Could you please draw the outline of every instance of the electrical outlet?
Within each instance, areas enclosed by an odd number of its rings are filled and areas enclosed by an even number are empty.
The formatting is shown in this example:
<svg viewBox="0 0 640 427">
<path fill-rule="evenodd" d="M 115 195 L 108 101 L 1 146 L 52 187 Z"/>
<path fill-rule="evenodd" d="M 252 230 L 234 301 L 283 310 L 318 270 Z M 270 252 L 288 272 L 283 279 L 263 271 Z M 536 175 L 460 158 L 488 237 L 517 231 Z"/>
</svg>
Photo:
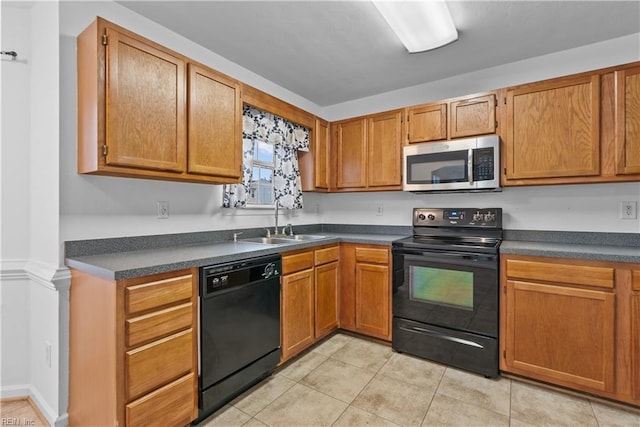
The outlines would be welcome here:
<svg viewBox="0 0 640 427">
<path fill-rule="evenodd" d="M 620 201 L 620 219 L 637 219 L 637 201 Z"/>
<path fill-rule="evenodd" d="M 168 219 L 169 217 L 169 202 L 167 201 L 158 201 L 157 204 L 157 218 L 160 219 Z"/>
<path fill-rule="evenodd" d="M 376 206 L 376 216 L 383 216 L 384 212 L 384 206 L 383 204 L 379 204 L 377 205 Z"/>
<path fill-rule="evenodd" d="M 52 354 L 52 347 L 50 343 L 49 342 L 45 342 L 44 351 L 45 349 L 45 360 L 47 367 L 51 368 L 52 364 L 51 358 Z"/>
</svg>

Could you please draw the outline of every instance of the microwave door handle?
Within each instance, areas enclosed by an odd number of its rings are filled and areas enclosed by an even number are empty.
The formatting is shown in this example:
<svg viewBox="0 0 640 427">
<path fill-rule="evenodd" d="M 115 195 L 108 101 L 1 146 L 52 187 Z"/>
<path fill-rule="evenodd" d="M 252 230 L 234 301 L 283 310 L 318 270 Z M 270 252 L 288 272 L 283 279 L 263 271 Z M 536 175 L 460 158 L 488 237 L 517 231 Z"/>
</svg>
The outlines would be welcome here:
<svg viewBox="0 0 640 427">
<path fill-rule="evenodd" d="M 468 151 L 467 174 L 468 172 L 468 181 L 471 185 L 474 181 L 473 180 L 473 150 L 471 147 Z"/>
</svg>

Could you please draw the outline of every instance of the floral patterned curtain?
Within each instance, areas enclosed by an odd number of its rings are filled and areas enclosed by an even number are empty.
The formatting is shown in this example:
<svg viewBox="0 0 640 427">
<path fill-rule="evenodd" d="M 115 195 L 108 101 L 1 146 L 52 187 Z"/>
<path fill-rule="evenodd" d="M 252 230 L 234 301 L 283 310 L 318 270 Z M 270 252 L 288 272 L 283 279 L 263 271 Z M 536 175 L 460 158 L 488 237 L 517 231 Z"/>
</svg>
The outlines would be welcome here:
<svg viewBox="0 0 640 427">
<path fill-rule="evenodd" d="M 275 158 L 273 183 L 274 189 L 274 200 L 279 206 L 289 209 L 301 209 L 303 205 L 300 175 L 296 151 L 309 151 L 309 132 L 305 127 L 288 121 L 278 116 L 244 105 L 243 112 L 243 180 L 241 184 L 225 185 L 223 207 L 245 207 L 252 180 L 253 160 L 253 140 L 259 140 L 274 145 L 274 152 Z"/>
</svg>

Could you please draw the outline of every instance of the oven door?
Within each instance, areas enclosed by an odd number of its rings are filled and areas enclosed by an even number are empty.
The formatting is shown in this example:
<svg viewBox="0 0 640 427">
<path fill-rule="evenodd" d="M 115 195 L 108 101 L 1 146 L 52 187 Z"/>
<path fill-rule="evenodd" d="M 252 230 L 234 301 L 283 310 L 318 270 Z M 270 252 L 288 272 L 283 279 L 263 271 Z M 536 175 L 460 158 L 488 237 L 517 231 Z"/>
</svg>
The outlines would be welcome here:
<svg viewBox="0 0 640 427">
<path fill-rule="evenodd" d="M 470 332 L 497 338 L 498 330 L 498 254 L 477 254 L 446 251 L 438 252 L 394 248 L 394 266 L 399 269 L 394 271 L 393 284 L 393 316 L 399 318 L 466 332 Z"/>
</svg>

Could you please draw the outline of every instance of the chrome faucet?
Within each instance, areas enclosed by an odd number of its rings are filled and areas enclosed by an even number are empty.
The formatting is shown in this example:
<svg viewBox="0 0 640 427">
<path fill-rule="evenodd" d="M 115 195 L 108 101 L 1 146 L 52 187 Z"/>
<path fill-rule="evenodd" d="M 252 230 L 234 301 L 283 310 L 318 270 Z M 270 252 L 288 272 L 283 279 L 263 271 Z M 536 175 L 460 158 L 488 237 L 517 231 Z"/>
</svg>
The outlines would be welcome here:
<svg viewBox="0 0 640 427">
<path fill-rule="evenodd" d="M 283 227 L 282 232 L 282 234 L 286 235 L 287 234 L 286 232 L 287 228 L 289 231 L 288 235 L 293 236 L 294 233 L 293 232 L 292 224 L 290 223 L 287 224 L 287 225 Z"/>
</svg>

